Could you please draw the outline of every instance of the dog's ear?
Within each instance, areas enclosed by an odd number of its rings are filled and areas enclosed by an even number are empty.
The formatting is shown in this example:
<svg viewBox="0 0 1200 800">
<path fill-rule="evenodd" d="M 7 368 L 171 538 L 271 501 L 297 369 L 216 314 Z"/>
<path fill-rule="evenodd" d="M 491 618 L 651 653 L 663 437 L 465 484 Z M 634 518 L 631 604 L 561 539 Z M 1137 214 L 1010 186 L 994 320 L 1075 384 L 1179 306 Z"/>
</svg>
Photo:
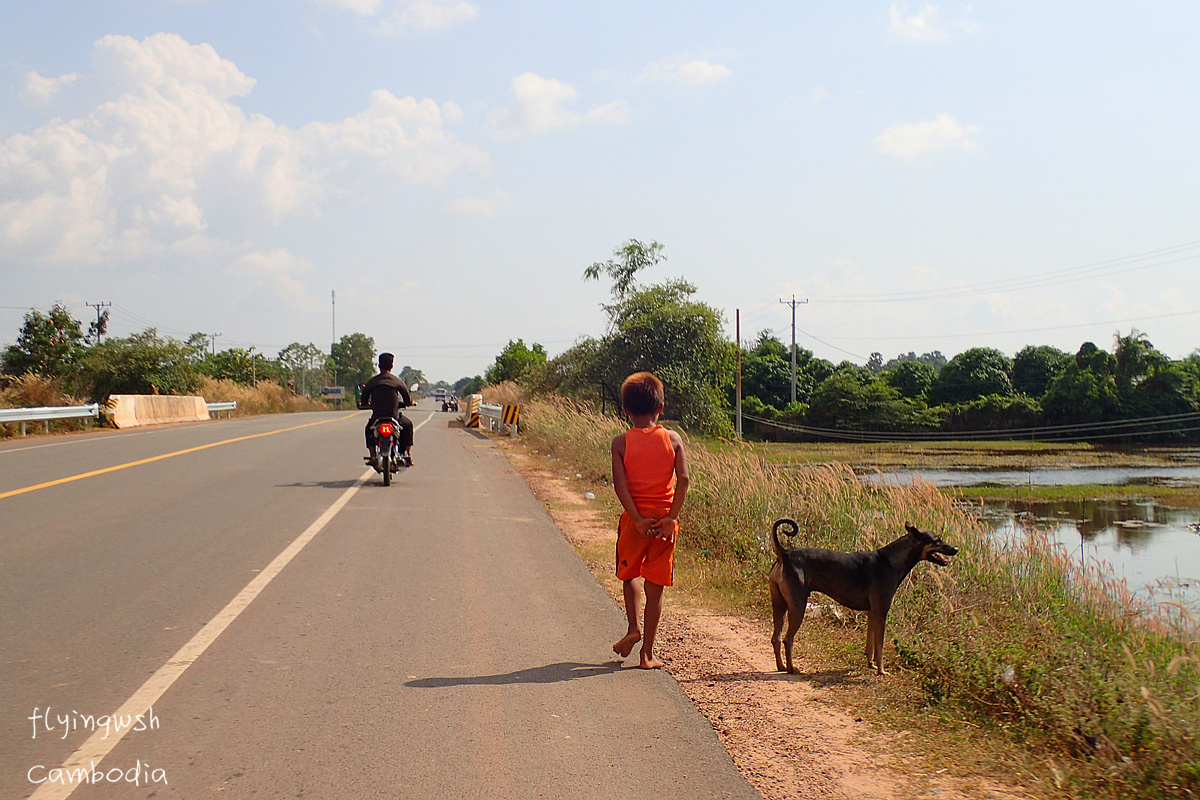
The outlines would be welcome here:
<svg viewBox="0 0 1200 800">
<path fill-rule="evenodd" d="M 905 525 L 906 531 L 910 534 L 914 535 L 918 535 L 921 533 L 920 529 L 908 522 L 906 522 Z"/>
</svg>

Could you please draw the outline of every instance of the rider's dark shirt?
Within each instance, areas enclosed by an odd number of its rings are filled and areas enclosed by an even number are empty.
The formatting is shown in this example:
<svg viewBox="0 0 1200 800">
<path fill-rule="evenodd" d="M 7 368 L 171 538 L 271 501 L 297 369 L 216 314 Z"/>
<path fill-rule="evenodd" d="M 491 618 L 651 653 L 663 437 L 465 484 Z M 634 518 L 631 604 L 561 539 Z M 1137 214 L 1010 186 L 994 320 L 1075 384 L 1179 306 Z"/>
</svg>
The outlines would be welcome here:
<svg viewBox="0 0 1200 800">
<path fill-rule="evenodd" d="M 408 389 L 398 377 L 390 372 L 384 372 L 373 376 L 362 388 L 362 402 L 372 408 L 372 418 L 397 417 L 399 410 L 402 406 L 401 397 L 403 398 L 403 406 L 411 405 L 411 398 Z"/>
</svg>

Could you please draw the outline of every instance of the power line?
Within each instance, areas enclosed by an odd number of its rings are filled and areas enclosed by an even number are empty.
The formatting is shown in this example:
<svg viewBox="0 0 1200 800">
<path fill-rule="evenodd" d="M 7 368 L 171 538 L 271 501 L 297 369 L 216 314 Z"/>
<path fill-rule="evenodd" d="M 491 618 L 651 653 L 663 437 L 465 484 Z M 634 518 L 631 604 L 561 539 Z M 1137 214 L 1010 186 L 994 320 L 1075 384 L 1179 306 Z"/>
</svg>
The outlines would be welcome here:
<svg viewBox="0 0 1200 800">
<path fill-rule="evenodd" d="M 1015 289 L 1030 289 L 1063 284 L 1084 278 L 1100 277 L 1184 262 L 1200 258 L 1200 239 L 1158 250 L 1034 274 L 1000 279 L 966 286 L 907 291 L 874 295 L 841 295 L 817 296 L 816 299 L 832 303 L 858 303 L 903 302 L 938 299 L 980 294 L 988 294 Z"/>
<path fill-rule="evenodd" d="M 797 425 L 744 414 L 746 419 L 790 432 L 809 434 L 814 437 L 866 442 L 886 442 L 891 441 L 914 442 L 1007 440 L 1036 438 L 1041 441 L 1068 441 L 1083 438 L 1090 440 L 1158 435 L 1200 430 L 1200 411 L 1109 421 L 1033 427 L 950 432 L 942 431 L 854 431 Z M 1164 430 L 1163 425 L 1173 425 Z"/>
</svg>

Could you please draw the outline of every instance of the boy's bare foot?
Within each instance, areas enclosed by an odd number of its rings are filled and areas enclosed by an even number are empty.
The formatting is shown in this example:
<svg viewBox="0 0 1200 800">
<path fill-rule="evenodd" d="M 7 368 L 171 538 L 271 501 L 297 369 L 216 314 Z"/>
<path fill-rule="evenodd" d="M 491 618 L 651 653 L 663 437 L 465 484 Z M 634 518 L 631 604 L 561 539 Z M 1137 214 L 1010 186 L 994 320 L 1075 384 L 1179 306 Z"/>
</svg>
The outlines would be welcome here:
<svg viewBox="0 0 1200 800">
<path fill-rule="evenodd" d="M 641 634 L 636 632 L 630 632 L 613 646 L 613 651 L 623 658 L 629 656 L 633 648 L 641 639 Z"/>
<path fill-rule="evenodd" d="M 642 654 L 640 659 L 639 668 L 644 669 L 659 669 L 665 666 L 665 663 L 653 657 Z"/>
</svg>

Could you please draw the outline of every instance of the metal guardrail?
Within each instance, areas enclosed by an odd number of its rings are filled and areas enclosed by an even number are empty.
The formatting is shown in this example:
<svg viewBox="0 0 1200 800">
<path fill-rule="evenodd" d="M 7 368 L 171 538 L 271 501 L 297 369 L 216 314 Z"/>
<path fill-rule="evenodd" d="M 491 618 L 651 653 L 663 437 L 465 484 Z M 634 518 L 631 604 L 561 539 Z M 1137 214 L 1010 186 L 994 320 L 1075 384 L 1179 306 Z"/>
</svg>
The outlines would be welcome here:
<svg viewBox="0 0 1200 800">
<path fill-rule="evenodd" d="M 0 423 L 18 423 L 20 427 L 20 435 L 24 436 L 27 432 L 26 422 L 41 421 L 48 432 L 50 420 L 92 417 L 98 419 L 100 412 L 100 404 L 91 404 L 82 406 L 46 407 L 0 409 Z"/>
<path fill-rule="evenodd" d="M 236 409 L 237 405 L 237 401 L 229 401 L 231 402 L 205 403 L 210 414 L 216 413 L 218 417 L 222 411 L 226 412 L 227 417 L 231 415 L 232 410 Z"/>
<path fill-rule="evenodd" d="M 487 420 L 488 430 L 499 430 L 506 429 L 510 436 L 516 436 L 518 425 L 506 416 L 506 410 L 514 408 L 514 406 L 506 406 L 484 403 L 479 403 L 479 415 L 482 420 Z"/>
</svg>

